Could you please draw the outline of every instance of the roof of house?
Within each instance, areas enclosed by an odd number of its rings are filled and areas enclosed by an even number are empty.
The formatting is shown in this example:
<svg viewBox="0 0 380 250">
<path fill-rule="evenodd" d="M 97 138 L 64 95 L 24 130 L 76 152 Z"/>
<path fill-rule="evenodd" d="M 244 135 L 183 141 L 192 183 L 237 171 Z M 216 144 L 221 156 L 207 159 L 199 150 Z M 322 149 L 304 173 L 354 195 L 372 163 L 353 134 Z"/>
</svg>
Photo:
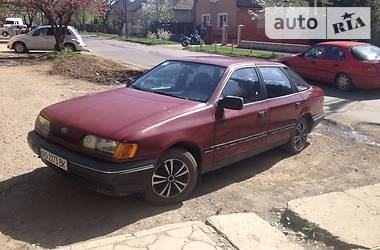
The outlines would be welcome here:
<svg viewBox="0 0 380 250">
<path fill-rule="evenodd" d="M 134 0 L 133 2 L 130 0 L 129 0 L 128 7 L 129 10 L 133 12 L 135 11 L 141 7 L 142 7 L 142 2 L 143 4 L 144 0 Z"/>
<path fill-rule="evenodd" d="M 251 8 L 263 8 L 263 6 L 259 4 L 259 3 L 254 0 L 236 0 L 237 4 L 238 7 Z"/>
<path fill-rule="evenodd" d="M 194 0 L 175 0 L 176 2 L 174 9 L 177 10 L 193 10 L 194 4 Z"/>
</svg>

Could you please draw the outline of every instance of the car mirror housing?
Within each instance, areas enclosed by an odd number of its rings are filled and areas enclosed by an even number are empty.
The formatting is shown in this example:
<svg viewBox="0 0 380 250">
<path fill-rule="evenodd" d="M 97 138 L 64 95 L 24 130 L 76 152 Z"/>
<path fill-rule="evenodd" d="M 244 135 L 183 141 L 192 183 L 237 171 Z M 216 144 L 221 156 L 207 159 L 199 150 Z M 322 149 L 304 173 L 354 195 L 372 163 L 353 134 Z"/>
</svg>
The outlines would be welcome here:
<svg viewBox="0 0 380 250">
<path fill-rule="evenodd" d="M 219 101 L 217 105 L 217 109 L 223 109 L 238 110 L 242 110 L 243 108 L 244 103 L 243 98 L 239 97 L 231 96 L 227 96 Z"/>
</svg>

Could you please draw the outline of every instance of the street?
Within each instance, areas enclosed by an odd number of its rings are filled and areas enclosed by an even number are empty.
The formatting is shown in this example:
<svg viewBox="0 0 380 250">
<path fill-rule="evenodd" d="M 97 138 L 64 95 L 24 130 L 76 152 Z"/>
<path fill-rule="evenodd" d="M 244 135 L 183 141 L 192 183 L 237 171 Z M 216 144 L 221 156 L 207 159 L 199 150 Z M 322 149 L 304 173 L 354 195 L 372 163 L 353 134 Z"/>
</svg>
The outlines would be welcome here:
<svg viewBox="0 0 380 250">
<path fill-rule="evenodd" d="M 94 54 L 105 58 L 114 60 L 120 62 L 128 63 L 145 68 L 151 68 L 164 61 L 170 58 L 172 59 L 178 57 L 199 55 L 201 56 L 205 54 L 201 53 L 198 53 L 186 51 L 181 49 L 180 45 L 152 46 L 148 46 L 140 44 L 121 41 L 110 39 L 105 39 L 97 37 L 92 37 L 86 36 L 84 40 L 89 50 Z"/>
</svg>

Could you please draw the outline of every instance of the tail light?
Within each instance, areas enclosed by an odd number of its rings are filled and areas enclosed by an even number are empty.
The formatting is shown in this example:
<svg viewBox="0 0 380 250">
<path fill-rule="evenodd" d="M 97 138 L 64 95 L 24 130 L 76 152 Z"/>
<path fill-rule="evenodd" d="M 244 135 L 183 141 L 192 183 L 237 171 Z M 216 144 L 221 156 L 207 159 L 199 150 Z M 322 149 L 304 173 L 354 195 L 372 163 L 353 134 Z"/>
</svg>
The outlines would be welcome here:
<svg viewBox="0 0 380 250">
<path fill-rule="evenodd" d="M 78 39 L 74 39 L 72 40 L 78 44 L 80 44 L 80 41 Z"/>
</svg>

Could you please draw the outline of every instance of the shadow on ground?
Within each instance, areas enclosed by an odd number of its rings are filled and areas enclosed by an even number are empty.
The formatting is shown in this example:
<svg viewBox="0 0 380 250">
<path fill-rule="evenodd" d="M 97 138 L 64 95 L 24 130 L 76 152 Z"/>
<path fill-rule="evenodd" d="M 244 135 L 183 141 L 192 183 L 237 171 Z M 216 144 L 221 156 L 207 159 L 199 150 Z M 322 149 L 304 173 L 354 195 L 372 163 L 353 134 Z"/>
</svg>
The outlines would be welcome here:
<svg viewBox="0 0 380 250">
<path fill-rule="evenodd" d="M 48 248 L 67 245 L 103 236 L 111 233 L 130 224 L 166 211 L 181 209 L 181 204 L 163 207 L 159 207 L 148 204 L 138 195 L 123 197 L 110 197 L 95 193 L 86 189 L 45 166 L 32 172 L 6 180 L 0 184 L 0 232 L 14 239 Z M 192 198 L 205 195 L 229 185 L 252 177 L 268 169 L 289 155 L 277 149 L 205 175 L 200 185 L 194 193 Z"/>
</svg>

